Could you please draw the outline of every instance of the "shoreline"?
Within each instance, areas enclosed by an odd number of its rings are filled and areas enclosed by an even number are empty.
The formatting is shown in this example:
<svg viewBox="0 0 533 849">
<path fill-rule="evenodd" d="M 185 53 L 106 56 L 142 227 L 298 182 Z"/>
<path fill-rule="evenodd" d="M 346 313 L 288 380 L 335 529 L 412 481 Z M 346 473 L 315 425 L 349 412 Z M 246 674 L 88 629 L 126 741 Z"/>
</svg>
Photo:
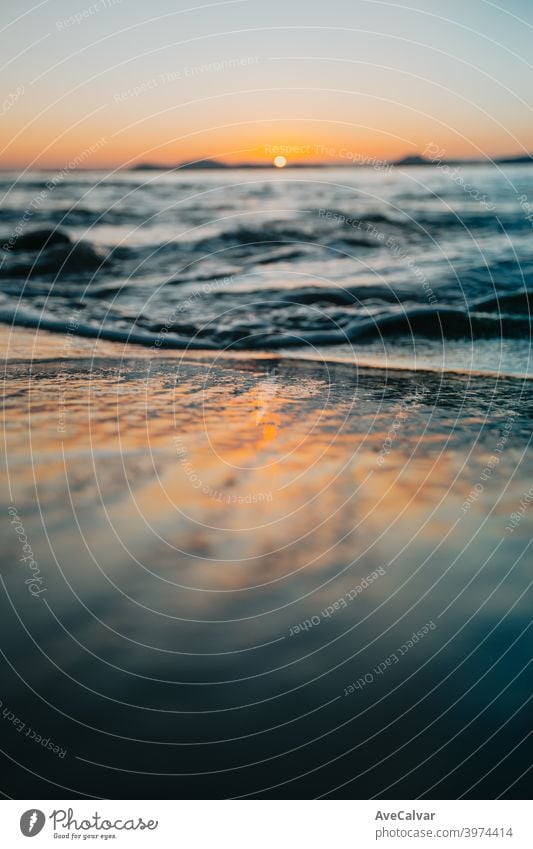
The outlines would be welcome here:
<svg viewBox="0 0 533 849">
<path fill-rule="evenodd" d="M 529 471 L 533 385 L 509 379 L 379 369 L 274 356 L 186 357 L 76 338 L 66 359 L 57 359 L 57 335 L 24 330 L 9 338 L 12 357 L 4 364 L 6 464 L 4 475 L 6 543 L 1 559 L 4 601 L 0 630 L 10 665 L 25 676 L 7 678 L 2 697 L 11 712 L 67 753 L 62 760 L 36 748 L 31 761 L 38 776 L 26 797 L 43 797 L 49 782 L 64 785 L 66 768 L 76 776 L 71 792 L 81 797 L 116 797 L 115 767 L 121 768 L 121 798 L 194 798 L 200 793 L 211 798 L 297 794 L 313 798 L 331 790 L 328 777 L 308 767 L 311 751 L 320 763 L 357 745 L 359 775 L 343 796 L 442 797 L 468 793 L 473 774 L 484 775 L 479 745 L 509 719 L 506 746 L 517 746 L 527 731 L 519 650 L 513 649 L 513 665 L 493 663 L 519 641 L 529 614 L 527 590 L 532 578 L 526 562 L 533 518 Z M 468 740 L 451 738 L 446 752 L 453 766 L 469 756 L 468 769 L 436 784 L 432 763 L 392 784 L 388 759 L 395 744 L 410 748 L 414 730 L 426 734 L 429 753 L 443 746 L 438 718 L 451 705 L 459 727 L 475 727 Z M 521 772 L 518 756 L 481 786 L 483 795 L 499 795 Z M 479 715 L 478 701 L 460 701 L 474 674 L 482 676 L 479 696 L 484 703 L 501 693 L 489 712 Z M 24 762 L 23 738 L 15 729 L 6 742 L 12 758 Z M 20 558 L 31 557 L 30 572 L 43 581 L 28 588 L 28 564 Z M 394 745 L 382 729 L 394 727 Z M 179 745 L 180 769 L 171 768 Z M 31 624 L 31 643 L 20 622 Z"/>
<path fill-rule="evenodd" d="M 156 349 L 134 342 L 113 341 L 57 332 L 39 328 L 28 328 L 0 324 L 0 345 L 6 352 L 4 362 L 24 362 L 29 360 L 67 363 L 72 360 L 90 358 L 150 359 L 192 362 L 209 362 L 232 361 L 236 363 L 273 360 L 280 361 L 340 365 L 371 372 L 393 373 L 398 376 L 414 374 L 428 374 L 458 376 L 469 378 L 508 380 L 524 382 L 533 380 L 533 374 L 512 373 L 505 371 L 435 367 L 427 365 L 412 367 L 398 363 L 384 363 L 369 357 L 352 360 L 334 353 L 321 356 L 313 356 L 303 351 L 297 354 L 290 350 L 269 351 L 251 350 L 232 351 L 220 349 Z M 69 336 L 69 355 L 61 356 L 56 352 L 58 338 Z M 26 353 L 31 344 L 31 357 Z"/>
</svg>

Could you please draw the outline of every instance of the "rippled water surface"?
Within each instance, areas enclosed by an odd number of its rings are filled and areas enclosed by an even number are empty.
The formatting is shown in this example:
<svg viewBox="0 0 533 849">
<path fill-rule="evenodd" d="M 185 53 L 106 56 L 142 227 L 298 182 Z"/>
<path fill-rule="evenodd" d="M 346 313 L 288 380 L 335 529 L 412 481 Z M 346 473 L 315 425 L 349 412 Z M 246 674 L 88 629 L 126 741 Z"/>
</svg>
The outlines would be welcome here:
<svg viewBox="0 0 533 849">
<path fill-rule="evenodd" d="M 529 711 L 530 545 L 533 510 L 519 505 L 530 485 L 531 383 L 525 380 L 358 370 L 352 365 L 277 359 L 186 362 L 177 354 L 171 359 L 108 357 L 13 361 L 5 370 L 7 460 L 1 634 L 5 667 L 1 699 L 11 713 L 61 747 L 61 757 L 43 749 L 5 722 L 3 726 L 12 793 L 140 797 L 315 796 L 414 798 L 519 796 L 527 792 Z M 21 561 L 21 529 L 39 566 L 40 583 L 30 591 L 28 563 Z"/>
<path fill-rule="evenodd" d="M 247 797 L 526 798 L 530 779 L 532 465 L 530 447 L 533 394 L 530 371 L 533 235 L 527 198 L 533 198 L 533 168 L 479 165 L 461 168 L 461 179 L 439 168 L 251 170 L 0 175 L 0 338 L 8 353 L 4 366 L 5 445 L 1 614 L 3 751 L 9 766 L 8 791 L 17 798 L 190 798 Z"/>
<path fill-rule="evenodd" d="M 134 341 L 147 345 L 227 349 L 291 349 L 291 356 L 326 357 L 401 365 L 527 374 L 529 370 L 530 334 L 530 291 L 533 287 L 533 233 L 529 202 L 533 197 L 533 170 L 528 165 L 462 166 L 457 173 L 434 167 L 377 170 L 370 168 L 150 172 L 3 174 L 1 288 L 3 295 L 0 317 L 5 321 Z M 15 236 L 46 227 L 55 233 L 45 246 L 29 246 Z"/>
</svg>

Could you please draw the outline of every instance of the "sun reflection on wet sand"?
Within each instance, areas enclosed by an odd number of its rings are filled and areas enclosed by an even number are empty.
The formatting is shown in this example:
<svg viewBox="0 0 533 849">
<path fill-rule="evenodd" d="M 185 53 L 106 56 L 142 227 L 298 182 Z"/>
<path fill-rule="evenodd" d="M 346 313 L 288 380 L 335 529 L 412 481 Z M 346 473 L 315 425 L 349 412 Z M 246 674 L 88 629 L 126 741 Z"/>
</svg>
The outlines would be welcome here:
<svg viewBox="0 0 533 849">
<path fill-rule="evenodd" d="M 16 501 L 35 511 L 35 501 L 64 521 L 62 547 L 75 540 L 68 503 L 90 527 L 90 539 L 97 548 L 106 540 L 108 565 L 117 564 L 139 547 L 145 552 L 154 547 L 155 571 L 190 572 L 199 557 L 211 586 L 249 586 L 266 577 L 279 579 L 299 571 L 338 569 L 355 562 L 364 571 L 368 563 L 393 556 L 403 538 L 408 545 L 418 527 L 417 545 L 432 547 L 436 539 L 449 532 L 472 485 L 472 461 L 465 475 L 464 461 L 470 447 L 466 433 L 482 421 L 478 411 L 441 425 L 432 400 L 408 410 L 386 455 L 382 451 L 403 394 L 409 393 L 411 379 L 397 376 L 386 393 L 379 373 L 355 376 L 347 367 L 322 370 L 315 364 L 280 363 L 273 378 L 268 363 L 199 365 L 168 360 L 146 363 L 142 359 L 119 362 L 102 360 L 76 367 L 72 361 L 66 386 L 61 363 L 34 363 L 31 376 L 20 366 L 20 377 L 11 374 L 7 403 L 10 415 L 7 433 L 10 481 Z M 65 427 L 57 424 L 59 388 Z M 469 520 L 467 516 L 455 534 L 461 535 Z M 482 453 L 473 464 L 485 462 Z"/>
<path fill-rule="evenodd" d="M 17 536 L 8 534 L 2 569 L 10 599 L 40 646 L 58 667 L 114 703 L 114 711 L 69 687 L 46 662 L 28 663 L 28 646 L 7 616 L 0 626 L 11 660 L 39 690 L 85 720 L 118 733 L 124 732 L 121 704 L 142 704 L 139 722 L 127 715 L 130 736 L 183 743 L 254 734 L 254 746 L 269 762 L 273 752 L 328 735 L 332 724 L 349 721 L 363 703 L 371 713 L 349 731 L 356 742 L 371 724 L 395 723 L 401 708 L 431 689 L 461 662 L 471 643 L 455 637 L 483 603 L 483 632 L 501 619 L 505 641 L 512 642 L 529 615 L 524 591 L 530 578 L 520 555 L 530 537 L 533 508 L 509 535 L 504 528 L 529 482 L 526 465 L 532 403 L 529 385 L 429 374 L 355 370 L 350 366 L 268 358 L 223 360 L 139 355 L 122 360 L 101 347 L 97 357 L 48 358 L 45 338 L 43 359 L 10 361 L 5 372 L 6 507 L 15 504 L 46 585 L 46 605 L 28 610 L 28 590 L 21 578 Z M 349 706 L 342 697 L 345 686 L 386 658 L 399 642 L 430 619 L 438 624 L 439 642 L 428 636 L 397 679 L 389 672 L 389 689 L 429 665 L 414 683 L 382 706 L 379 686 Z M 143 767 L 134 751 L 78 737 L 65 744 L 92 760 Z M 249 793 L 249 779 L 237 770 L 230 787 L 213 776 L 214 794 Z M 499 724 L 513 711 L 522 691 L 513 688 L 490 715 Z M 285 780 L 285 767 L 258 767 L 255 786 Z M 164 774 L 175 752 L 150 752 L 156 768 Z M 198 749 L 179 751 L 189 773 L 198 770 Z M 218 748 L 202 752 L 206 771 L 221 764 Z M 489 475 L 486 471 L 504 432 L 509 435 Z M 48 715 L 50 734 L 67 736 L 56 717 Z M 316 755 L 322 763 L 332 755 L 329 735 Z M 266 727 L 289 722 L 290 732 L 261 734 Z M 439 691 L 437 706 L 456 695 L 453 687 Z M 357 760 L 358 769 L 377 760 L 374 746 L 367 759 Z M 175 781 L 173 796 L 194 792 Z M 305 793 L 321 792 L 318 778 Z M 405 725 L 406 740 L 412 738 L 412 720 Z M 305 756 L 294 768 L 297 775 L 307 764 Z M 313 625 L 293 636 L 300 622 Z M 501 584 L 512 564 L 513 580 Z M 441 745 L 437 728 L 431 746 Z M 336 717 L 321 714 L 324 704 Z M 418 725 L 428 722 L 423 710 Z"/>
</svg>

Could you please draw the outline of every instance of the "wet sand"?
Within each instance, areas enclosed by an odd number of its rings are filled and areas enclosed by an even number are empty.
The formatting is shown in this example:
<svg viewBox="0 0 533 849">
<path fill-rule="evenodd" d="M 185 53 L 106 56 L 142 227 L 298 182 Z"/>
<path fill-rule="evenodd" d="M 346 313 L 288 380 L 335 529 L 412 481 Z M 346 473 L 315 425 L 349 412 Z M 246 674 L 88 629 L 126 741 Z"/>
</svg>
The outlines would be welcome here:
<svg viewBox="0 0 533 849">
<path fill-rule="evenodd" d="M 524 797 L 528 785 L 530 575 L 527 566 L 533 518 L 530 440 L 533 393 L 530 381 L 429 372 L 389 371 L 268 356 L 254 358 L 160 352 L 20 330 L 9 336 L 4 330 L 6 452 L 1 631 L 6 673 L 0 699 L 14 718 L 3 722 L 4 748 L 13 768 L 8 783 L 12 796 L 54 798 L 62 794 L 119 798 L 244 796 L 391 798 Z M 36 735 L 57 745 L 60 753 L 35 741 Z"/>
</svg>

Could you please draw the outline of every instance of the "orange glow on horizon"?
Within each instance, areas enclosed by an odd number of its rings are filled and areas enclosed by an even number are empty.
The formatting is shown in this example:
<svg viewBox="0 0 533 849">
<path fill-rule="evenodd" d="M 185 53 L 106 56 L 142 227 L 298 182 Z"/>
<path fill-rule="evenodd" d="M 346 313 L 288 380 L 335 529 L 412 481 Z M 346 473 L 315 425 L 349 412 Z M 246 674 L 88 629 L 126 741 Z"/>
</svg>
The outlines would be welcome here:
<svg viewBox="0 0 533 849">
<path fill-rule="evenodd" d="M 39 133 L 32 127 L 18 129 L 12 125 L 5 136 L 13 140 L 7 143 L 0 159 L 0 168 L 38 168 L 61 169 L 73 164 L 79 169 L 103 169 L 129 167 L 144 163 L 173 167 L 182 163 L 213 159 L 227 165 L 250 164 L 272 165 L 284 160 L 287 166 L 308 164 L 335 165 L 367 165 L 398 160 L 407 155 L 422 154 L 429 140 L 436 140 L 450 158 L 495 156 L 512 154 L 513 148 L 505 139 L 505 135 L 491 144 L 476 145 L 451 132 L 445 134 L 437 127 L 427 131 L 423 127 L 403 126 L 394 133 L 347 124 L 332 126 L 329 122 L 265 121 L 218 127 L 216 131 L 201 128 L 169 137 L 168 127 L 155 122 L 140 121 L 125 127 L 117 117 L 115 123 L 83 122 L 65 132 L 55 122 L 39 127 Z"/>
</svg>

